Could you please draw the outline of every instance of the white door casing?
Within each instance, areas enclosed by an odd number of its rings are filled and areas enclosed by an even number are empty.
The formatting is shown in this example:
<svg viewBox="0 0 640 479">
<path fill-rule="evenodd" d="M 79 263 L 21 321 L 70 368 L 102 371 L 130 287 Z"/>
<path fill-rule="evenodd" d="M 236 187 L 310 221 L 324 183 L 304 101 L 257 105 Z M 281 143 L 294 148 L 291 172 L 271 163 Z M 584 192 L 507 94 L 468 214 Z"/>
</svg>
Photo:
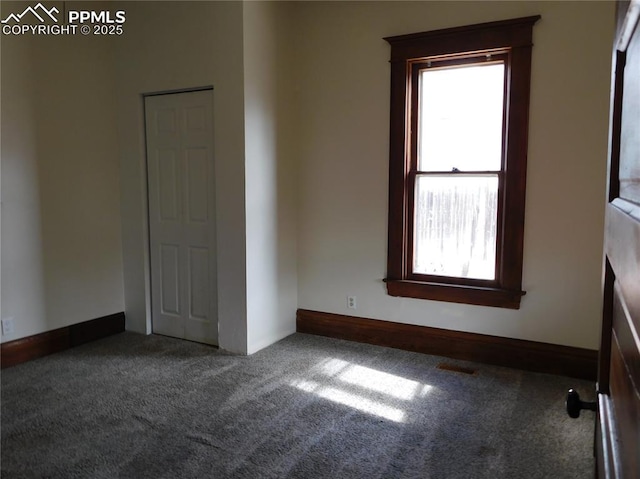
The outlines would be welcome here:
<svg viewBox="0 0 640 479">
<path fill-rule="evenodd" d="M 145 96 L 145 112 L 148 188 L 152 319 L 154 333 L 216 345 L 218 341 L 216 260 L 215 250 L 215 208 L 212 109 L 213 103 L 213 90 L 203 90 L 190 92 Z"/>
</svg>

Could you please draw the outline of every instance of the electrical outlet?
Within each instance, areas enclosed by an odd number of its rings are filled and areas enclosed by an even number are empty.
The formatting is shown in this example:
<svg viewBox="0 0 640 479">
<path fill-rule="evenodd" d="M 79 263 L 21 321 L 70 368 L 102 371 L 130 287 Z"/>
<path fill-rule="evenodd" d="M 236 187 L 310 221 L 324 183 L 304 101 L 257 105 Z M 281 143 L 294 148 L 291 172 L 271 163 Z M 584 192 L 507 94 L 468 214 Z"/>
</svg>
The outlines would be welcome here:
<svg viewBox="0 0 640 479">
<path fill-rule="evenodd" d="M 2 330 L 2 334 L 6 336 L 7 335 L 13 334 L 15 331 L 15 326 L 13 318 L 9 317 L 10 318 L 6 318 L 2 319 L 1 324 Z"/>
<path fill-rule="evenodd" d="M 347 305 L 349 309 L 357 309 L 357 304 L 356 297 L 354 296 L 347 296 Z"/>
</svg>

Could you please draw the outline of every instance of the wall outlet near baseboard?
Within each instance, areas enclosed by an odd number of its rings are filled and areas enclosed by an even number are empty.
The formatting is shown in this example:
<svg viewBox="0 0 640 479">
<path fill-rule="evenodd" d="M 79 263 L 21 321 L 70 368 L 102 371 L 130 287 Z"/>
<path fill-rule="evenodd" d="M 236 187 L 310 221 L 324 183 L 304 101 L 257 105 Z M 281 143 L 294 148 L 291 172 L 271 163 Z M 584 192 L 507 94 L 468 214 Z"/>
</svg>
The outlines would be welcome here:
<svg viewBox="0 0 640 479">
<path fill-rule="evenodd" d="M 12 317 L 8 317 L 1 320 L 2 335 L 5 336 L 12 334 L 15 332 L 15 327 L 14 320 Z"/>
<path fill-rule="evenodd" d="M 355 296 L 347 296 L 347 307 L 350 309 L 357 309 L 357 301 Z"/>
</svg>

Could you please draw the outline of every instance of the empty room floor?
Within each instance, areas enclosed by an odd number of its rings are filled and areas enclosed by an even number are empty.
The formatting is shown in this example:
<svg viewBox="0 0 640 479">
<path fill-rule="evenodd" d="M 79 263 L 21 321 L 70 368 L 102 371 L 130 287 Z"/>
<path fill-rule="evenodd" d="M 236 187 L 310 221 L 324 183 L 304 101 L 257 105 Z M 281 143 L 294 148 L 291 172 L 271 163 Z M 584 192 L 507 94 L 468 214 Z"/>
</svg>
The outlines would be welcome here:
<svg viewBox="0 0 640 479">
<path fill-rule="evenodd" d="M 486 478 L 593 478 L 594 414 L 585 411 L 578 420 L 569 419 L 563 407 L 567 389 L 575 386 L 587 400 L 592 399 L 594 384 L 586 381 L 485 365 L 297 333 L 251 356 L 235 356 L 208 346 L 160 336 L 124 333 L 2 371 L 1 399 L 2 478 Z"/>
</svg>

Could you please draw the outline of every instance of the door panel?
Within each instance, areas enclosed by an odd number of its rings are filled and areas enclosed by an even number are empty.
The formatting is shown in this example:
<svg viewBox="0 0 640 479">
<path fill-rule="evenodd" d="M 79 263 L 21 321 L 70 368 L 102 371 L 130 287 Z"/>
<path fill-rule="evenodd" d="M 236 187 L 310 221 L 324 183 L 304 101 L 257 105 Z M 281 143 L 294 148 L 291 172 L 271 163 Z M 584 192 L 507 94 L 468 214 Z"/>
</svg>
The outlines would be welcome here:
<svg viewBox="0 0 640 479">
<path fill-rule="evenodd" d="M 150 96 L 145 98 L 149 208 L 150 251 L 153 331 L 157 333 L 217 345 L 217 287 L 216 280 L 214 178 L 212 125 L 212 91 L 205 91 Z"/>
<path fill-rule="evenodd" d="M 640 1 L 619 2 L 617 33 L 613 58 L 614 68 L 609 161 L 609 203 L 606 208 L 605 243 L 605 276 L 603 322 L 598 382 L 598 416 L 596 438 L 597 471 L 600 478 L 617 479 L 640 477 L 640 213 L 640 33 L 636 27 L 640 13 Z"/>
<path fill-rule="evenodd" d="M 616 477 L 639 477 L 640 467 L 640 442 L 638 437 L 640 421 L 640 399 L 636 385 L 640 383 L 639 365 L 640 361 L 640 345 L 637 340 L 637 335 L 622 293 L 616 283 L 614 299 L 613 322 L 613 331 L 611 349 L 609 396 L 611 400 L 617 427 L 617 436 L 620 461 L 620 468 L 621 475 Z"/>
<path fill-rule="evenodd" d="M 158 172 L 158 180 L 159 184 L 154 186 L 157 187 L 159 207 L 159 221 L 167 222 L 172 221 L 179 222 L 180 202 L 180 180 L 176 157 L 176 152 L 172 150 L 165 150 L 157 152 Z"/>
<path fill-rule="evenodd" d="M 189 248 L 189 271 L 190 289 L 191 293 L 190 298 L 190 319 L 206 320 L 208 312 L 208 282 L 209 260 L 210 253 L 208 249 L 204 248 Z"/>
<path fill-rule="evenodd" d="M 179 269 L 179 245 L 159 244 L 160 250 L 160 271 L 159 275 L 161 279 L 161 310 L 162 314 L 174 315 L 179 316 L 180 312 Z"/>
<path fill-rule="evenodd" d="M 187 217 L 189 222 L 194 223 L 203 223 L 208 221 L 208 206 L 207 197 L 210 195 L 208 186 L 211 180 L 208 173 L 208 168 L 207 149 L 190 149 L 186 151 L 187 157 L 186 165 L 187 171 L 187 196 L 188 202 L 187 209 L 188 213 Z"/>
</svg>

